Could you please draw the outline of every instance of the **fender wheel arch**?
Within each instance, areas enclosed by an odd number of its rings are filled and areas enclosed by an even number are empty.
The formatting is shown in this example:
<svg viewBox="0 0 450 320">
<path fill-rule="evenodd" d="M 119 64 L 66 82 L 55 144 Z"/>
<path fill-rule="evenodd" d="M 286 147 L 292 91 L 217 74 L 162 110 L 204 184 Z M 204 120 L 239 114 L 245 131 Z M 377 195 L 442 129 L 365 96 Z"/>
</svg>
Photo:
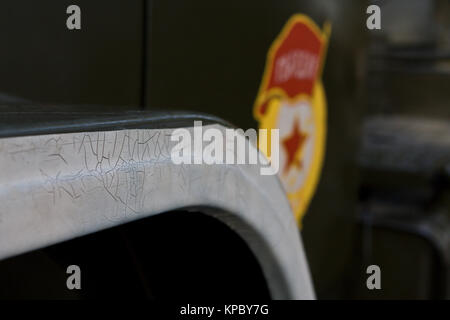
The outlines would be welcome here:
<svg viewBox="0 0 450 320">
<path fill-rule="evenodd" d="M 129 128 L 121 130 L 57 133 L 13 137 L 0 138 L 0 168 L 2 174 L 0 178 L 0 201 L 3 205 L 0 214 L 0 260 L 149 216 L 180 209 L 195 210 L 217 218 L 243 238 L 259 262 L 273 299 L 314 299 L 314 293 L 299 231 L 280 182 L 276 176 L 261 176 L 257 165 L 175 165 L 166 154 L 167 138 L 174 129 L 169 126 L 162 128 L 143 129 Z M 222 131 L 226 128 L 223 124 L 208 124 Z"/>
</svg>

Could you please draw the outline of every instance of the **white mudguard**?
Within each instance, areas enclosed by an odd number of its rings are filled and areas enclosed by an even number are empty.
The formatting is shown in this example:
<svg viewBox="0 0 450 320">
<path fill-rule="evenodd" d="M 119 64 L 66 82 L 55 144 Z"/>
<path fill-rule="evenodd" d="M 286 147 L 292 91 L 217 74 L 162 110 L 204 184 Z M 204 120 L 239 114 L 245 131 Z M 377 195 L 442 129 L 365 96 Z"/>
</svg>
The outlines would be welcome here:
<svg viewBox="0 0 450 320">
<path fill-rule="evenodd" d="M 0 140 L 0 260 L 135 220 L 181 208 L 194 209 L 212 215 L 228 225 L 244 239 L 256 256 L 261 266 L 273 299 L 314 299 L 314 293 L 299 231 L 285 194 L 277 176 L 261 176 L 258 165 L 175 165 L 170 158 L 170 134 L 175 129 L 131 129 L 100 132 L 71 133 L 4 138 Z M 226 129 L 220 125 L 212 125 L 222 131 Z"/>
</svg>

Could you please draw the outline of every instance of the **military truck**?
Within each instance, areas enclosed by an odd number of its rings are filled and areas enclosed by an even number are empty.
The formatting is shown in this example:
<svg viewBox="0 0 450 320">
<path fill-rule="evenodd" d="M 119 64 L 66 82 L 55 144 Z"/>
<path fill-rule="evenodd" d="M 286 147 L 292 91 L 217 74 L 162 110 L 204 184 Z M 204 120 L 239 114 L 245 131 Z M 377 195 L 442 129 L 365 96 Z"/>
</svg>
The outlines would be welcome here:
<svg viewBox="0 0 450 320">
<path fill-rule="evenodd" d="M 4 46 L 0 53 L 0 293 L 2 299 L 99 299 L 103 298 L 186 299 L 250 298 L 255 299 L 417 299 L 448 298 L 450 290 L 449 208 L 450 144 L 449 80 L 450 6 L 445 0 L 409 1 L 255 0 L 239 1 L 136 0 L 127 2 L 116 0 L 37 1 L 15 0 L 0 3 L 0 38 Z M 173 156 L 176 133 L 195 133 L 199 124 L 212 134 L 187 156 L 188 163 L 174 163 Z M 242 159 L 235 149 L 231 151 L 232 162 L 216 160 L 226 141 L 218 139 L 231 130 L 246 147 Z M 214 150 L 211 163 L 195 162 L 204 157 L 208 141 Z M 275 174 L 262 175 L 260 168 L 279 164 Z M 245 163 L 257 151 L 258 163 Z M 260 148 L 265 143 L 274 148 Z"/>
</svg>

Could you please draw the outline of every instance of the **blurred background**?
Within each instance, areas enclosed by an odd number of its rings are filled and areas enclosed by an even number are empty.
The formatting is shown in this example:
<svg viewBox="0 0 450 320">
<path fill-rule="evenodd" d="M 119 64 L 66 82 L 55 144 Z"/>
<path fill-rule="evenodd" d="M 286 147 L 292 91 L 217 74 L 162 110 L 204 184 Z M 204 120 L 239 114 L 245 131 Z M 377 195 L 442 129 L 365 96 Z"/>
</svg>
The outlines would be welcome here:
<svg viewBox="0 0 450 320">
<path fill-rule="evenodd" d="M 268 49 L 290 16 L 296 13 L 308 14 L 320 27 L 328 20 L 333 26 L 323 73 L 328 113 L 326 155 L 319 185 L 305 218 L 301 231 L 318 299 L 450 299 L 450 2 L 446 0 L 387 0 L 383 1 L 335 0 L 230 0 L 224 1 L 150 0 L 128 1 L 112 0 L 6 1 L 0 2 L 0 103 L 7 110 L 31 107 L 37 110 L 44 107 L 62 111 L 81 110 L 119 112 L 142 110 L 183 110 L 204 112 L 218 116 L 241 128 L 257 128 L 252 107 L 260 84 Z M 76 3 L 82 11 L 82 31 L 69 32 L 65 25 L 67 7 Z M 366 267 L 372 264 L 380 266 L 382 274 L 382 290 L 369 291 L 366 287 Z M 366 7 L 376 3 L 381 9 L 381 30 L 368 30 Z M 0 262 L 0 274 L 11 276 L 12 269 L 20 273 L 18 265 L 31 262 L 23 257 Z M 66 261 L 62 249 L 48 248 L 42 252 L 56 261 Z M 241 277 L 256 284 L 260 275 L 247 270 Z M 88 247 L 92 245 L 91 238 L 69 246 Z M 46 264 L 36 264 L 36 270 L 45 270 Z M 30 274 L 26 281 L 38 281 Z M 4 297 L 12 291 L 3 290 Z M 215 228 L 208 219 L 207 226 Z"/>
</svg>

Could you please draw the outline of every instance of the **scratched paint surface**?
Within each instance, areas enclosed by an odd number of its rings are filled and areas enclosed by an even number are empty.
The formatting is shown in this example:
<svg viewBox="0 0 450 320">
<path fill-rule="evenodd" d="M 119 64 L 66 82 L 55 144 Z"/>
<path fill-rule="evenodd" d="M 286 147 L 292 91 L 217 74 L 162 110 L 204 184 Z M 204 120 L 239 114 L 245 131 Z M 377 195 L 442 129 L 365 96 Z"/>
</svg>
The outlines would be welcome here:
<svg viewBox="0 0 450 320">
<path fill-rule="evenodd" d="M 10 156 L 10 160 L 23 162 L 33 169 L 38 169 L 42 178 L 45 182 L 42 190 L 37 192 L 46 194 L 50 197 L 53 204 L 62 198 L 66 198 L 74 202 L 81 201 L 87 194 L 102 192 L 108 195 L 116 205 L 116 213 L 135 213 L 140 209 L 145 198 L 143 191 L 146 177 L 153 177 L 153 181 L 161 179 L 161 166 L 147 167 L 151 163 L 170 161 L 168 137 L 163 135 L 160 131 L 152 132 L 145 130 L 103 132 L 78 134 L 67 137 L 63 135 L 38 138 L 24 145 L 16 144 L 9 145 L 6 152 Z M 34 162 L 36 160 L 36 155 L 40 155 L 38 162 Z"/>
<path fill-rule="evenodd" d="M 176 142 L 170 142 L 171 129 L 152 130 L 135 129 L 129 130 L 22 137 L 0 139 L 0 254 L 0 259 L 157 213 L 184 207 L 207 206 L 222 210 L 209 212 L 226 223 L 244 237 L 260 261 L 272 291 L 276 297 L 294 297 L 313 298 L 313 292 L 300 238 L 289 205 L 278 180 L 275 176 L 261 176 L 258 165 L 174 165 L 170 157 L 170 150 Z M 223 127 L 215 125 L 220 130 L 224 131 Z M 220 214 L 223 210 L 231 214 Z"/>
</svg>

